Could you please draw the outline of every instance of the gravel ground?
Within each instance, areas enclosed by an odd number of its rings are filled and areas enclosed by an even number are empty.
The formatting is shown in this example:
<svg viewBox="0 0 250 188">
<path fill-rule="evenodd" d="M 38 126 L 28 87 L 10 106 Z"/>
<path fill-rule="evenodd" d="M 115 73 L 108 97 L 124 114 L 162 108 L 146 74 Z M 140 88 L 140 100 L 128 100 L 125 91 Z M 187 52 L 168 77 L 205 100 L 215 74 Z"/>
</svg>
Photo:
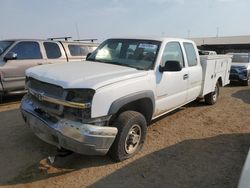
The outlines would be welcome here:
<svg viewBox="0 0 250 188">
<path fill-rule="evenodd" d="M 152 123 L 149 127 L 146 142 L 141 152 L 133 158 L 120 163 L 113 163 L 107 156 L 99 157 L 82 156 L 77 154 L 73 154 L 63 158 L 58 158 L 53 165 L 48 164 L 46 158 L 55 152 L 55 148 L 41 141 L 33 135 L 31 131 L 26 127 L 19 112 L 19 99 L 9 100 L 0 107 L 0 187 L 83 187 L 87 186 L 94 187 L 188 187 L 192 188 L 199 187 L 214 187 L 223 188 L 236 187 L 238 182 L 245 159 L 250 146 L 250 87 L 243 87 L 231 86 L 222 89 L 218 103 L 213 106 L 208 106 L 201 102 L 195 102 L 183 107 L 168 115 L 163 117 Z"/>
</svg>

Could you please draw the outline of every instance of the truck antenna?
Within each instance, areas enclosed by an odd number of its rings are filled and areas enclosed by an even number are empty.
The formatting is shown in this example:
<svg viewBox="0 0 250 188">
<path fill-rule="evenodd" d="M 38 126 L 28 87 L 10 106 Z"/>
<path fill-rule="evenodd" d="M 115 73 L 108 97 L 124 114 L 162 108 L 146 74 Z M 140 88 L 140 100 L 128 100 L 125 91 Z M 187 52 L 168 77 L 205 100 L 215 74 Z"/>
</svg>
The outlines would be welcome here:
<svg viewBox="0 0 250 188">
<path fill-rule="evenodd" d="M 79 41 L 80 37 L 79 30 L 78 28 L 78 24 L 77 23 L 75 24 L 76 30 L 77 38 Z"/>
</svg>

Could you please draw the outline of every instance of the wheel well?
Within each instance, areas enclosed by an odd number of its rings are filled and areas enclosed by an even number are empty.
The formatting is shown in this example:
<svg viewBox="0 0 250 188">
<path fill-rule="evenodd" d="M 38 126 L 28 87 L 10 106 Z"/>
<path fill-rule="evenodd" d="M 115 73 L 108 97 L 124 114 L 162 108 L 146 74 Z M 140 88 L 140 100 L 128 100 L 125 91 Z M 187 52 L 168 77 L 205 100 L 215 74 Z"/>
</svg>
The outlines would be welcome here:
<svg viewBox="0 0 250 188">
<path fill-rule="evenodd" d="M 218 82 L 221 87 L 223 84 L 222 79 L 223 78 L 219 77 Z"/>
<path fill-rule="evenodd" d="M 153 104 L 151 100 L 152 99 L 146 98 L 142 98 L 144 99 L 139 99 L 135 101 L 133 101 L 121 107 L 112 119 L 114 119 L 119 116 L 122 112 L 130 110 L 139 112 L 140 113 L 144 116 L 148 124 L 150 123 L 153 113 Z"/>
</svg>

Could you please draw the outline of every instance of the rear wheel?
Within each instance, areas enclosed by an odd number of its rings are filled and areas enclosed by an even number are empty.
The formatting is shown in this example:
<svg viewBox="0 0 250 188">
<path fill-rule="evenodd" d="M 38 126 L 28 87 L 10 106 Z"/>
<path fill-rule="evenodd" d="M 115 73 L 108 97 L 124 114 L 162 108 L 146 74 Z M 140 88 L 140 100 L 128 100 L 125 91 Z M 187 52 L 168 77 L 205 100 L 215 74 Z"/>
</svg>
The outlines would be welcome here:
<svg viewBox="0 0 250 188">
<path fill-rule="evenodd" d="M 3 93 L 0 92 L 0 104 L 4 103 L 3 102 Z"/>
<path fill-rule="evenodd" d="M 248 78 L 244 83 L 245 86 L 249 86 L 250 84 L 250 75 Z"/>
<path fill-rule="evenodd" d="M 145 117 L 141 114 L 137 112 L 133 111 L 126 111 L 122 113 L 121 113 L 114 123 L 114 126 L 118 128 L 118 133 L 113 144 L 110 149 L 109 154 L 112 159 L 116 161 L 122 161 L 131 157 L 135 155 L 142 147 L 146 137 L 147 125 L 147 123 Z"/>
<path fill-rule="evenodd" d="M 212 92 L 206 95 L 205 95 L 204 99 L 205 97 L 205 103 L 211 105 L 215 104 L 217 101 L 219 94 L 219 84 L 217 81 L 215 88 L 216 89 Z"/>
</svg>

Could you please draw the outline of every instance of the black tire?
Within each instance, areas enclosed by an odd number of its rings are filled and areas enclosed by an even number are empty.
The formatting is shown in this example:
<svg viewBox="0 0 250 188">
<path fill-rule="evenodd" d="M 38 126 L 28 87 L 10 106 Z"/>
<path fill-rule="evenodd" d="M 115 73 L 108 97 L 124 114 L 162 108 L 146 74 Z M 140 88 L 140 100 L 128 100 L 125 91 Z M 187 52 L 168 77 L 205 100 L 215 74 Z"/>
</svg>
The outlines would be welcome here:
<svg viewBox="0 0 250 188">
<path fill-rule="evenodd" d="M 247 78 L 249 79 L 244 82 L 244 86 L 249 86 L 250 84 L 250 76 Z"/>
<path fill-rule="evenodd" d="M 0 93 L 0 104 L 4 103 L 3 102 L 3 95 L 4 94 Z"/>
<path fill-rule="evenodd" d="M 204 100 L 205 98 L 205 103 L 209 105 L 212 105 L 216 103 L 219 95 L 219 87 L 220 87 L 218 82 L 217 81 L 214 92 L 208 93 L 210 94 L 205 95 Z"/>
<path fill-rule="evenodd" d="M 118 128 L 118 133 L 113 144 L 112 145 L 109 151 L 109 155 L 114 161 L 119 162 L 124 160 L 130 158 L 136 154 L 142 147 L 146 137 L 147 127 L 147 123 L 145 118 L 142 114 L 135 111 L 126 111 L 122 113 L 121 113 L 114 123 L 114 126 Z M 134 128 L 138 129 L 138 133 L 134 134 L 133 135 Z M 131 145 L 133 150 L 129 149 Z M 139 135 L 138 137 L 139 133 L 140 131 L 140 137 Z M 136 144 L 134 143 L 132 142 L 136 142 Z"/>
</svg>

